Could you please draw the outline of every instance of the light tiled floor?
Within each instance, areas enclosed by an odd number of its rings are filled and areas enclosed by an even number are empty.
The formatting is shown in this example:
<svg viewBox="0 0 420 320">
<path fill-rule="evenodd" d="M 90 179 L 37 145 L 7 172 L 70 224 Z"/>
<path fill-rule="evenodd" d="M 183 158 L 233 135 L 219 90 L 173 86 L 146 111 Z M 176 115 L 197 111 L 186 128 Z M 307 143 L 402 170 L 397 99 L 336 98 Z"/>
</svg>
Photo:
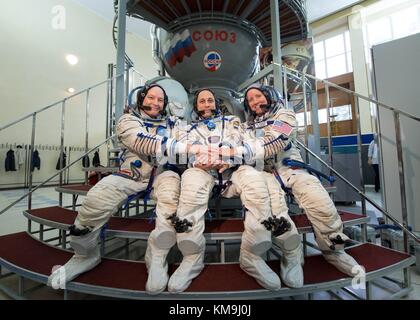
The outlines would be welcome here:
<svg viewBox="0 0 420 320">
<path fill-rule="evenodd" d="M 16 205 L 8 211 L 0 216 L 0 235 L 23 231 L 27 229 L 27 222 L 21 212 L 28 207 L 25 199 Z M 58 194 L 53 187 L 39 189 L 34 193 L 32 203 L 33 208 L 58 205 Z M 47 287 L 43 287 L 25 295 L 31 299 L 62 299 L 62 293 Z M 420 300 L 420 275 L 414 266 L 410 268 L 411 281 L 413 290 L 407 296 L 401 299 Z M 0 210 L 24 194 L 27 190 L 18 189 L 16 190 L 0 191 Z M 388 297 L 391 291 L 396 289 L 391 282 L 380 283 L 372 285 L 373 298 L 382 299 Z M 320 292 L 313 295 L 314 299 L 324 300 L 347 299 L 353 298 L 341 290 L 333 292 Z M 129 253 L 130 258 L 140 259 L 144 254 L 144 243 L 139 242 L 132 246 Z M 11 277 L 0 280 L 1 283 L 16 290 L 18 283 L 18 276 L 11 276 Z M 371 217 L 371 223 L 377 223 L 375 218 L 383 215 L 379 211 L 369 204 L 367 204 L 368 213 Z M 97 298 L 104 299 L 103 297 L 98 297 L 76 293 L 71 293 L 70 299 L 93 299 Z M 368 188 L 367 193 L 376 203 L 382 203 L 379 193 L 376 193 Z M 349 207 L 337 207 L 355 212 L 360 211 L 360 201 L 353 206 Z M 63 194 L 63 205 L 71 205 L 71 196 Z M 238 258 L 237 252 L 226 252 L 233 260 Z M 393 278 L 402 280 L 402 271 L 392 275 Z M 176 260 L 180 258 L 179 252 L 175 250 L 172 254 L 172 258 Z M 28 280 L 24 281 L 28 288 L 36 285 L 36 283 Z M 0 291 L 0 300 L 11 298 Z M 125 252 L 120 252 L 113 257 L 125 258 Z M 305 299 L 308 297 L 298 296 L 293 299 Z M 119 247 L 118 241 L 112 246 Z"/>
</svg>

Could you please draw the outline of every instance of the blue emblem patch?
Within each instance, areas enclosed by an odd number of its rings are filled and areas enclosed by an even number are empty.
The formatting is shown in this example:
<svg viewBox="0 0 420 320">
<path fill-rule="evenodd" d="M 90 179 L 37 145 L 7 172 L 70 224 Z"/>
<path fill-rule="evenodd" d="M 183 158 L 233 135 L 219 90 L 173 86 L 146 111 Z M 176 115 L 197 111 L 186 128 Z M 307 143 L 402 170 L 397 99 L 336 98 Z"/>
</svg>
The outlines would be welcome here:
<svg viewBox="0 0 420 320">
<path fill-rule="evenodd" d="M 213 121 L 209 120 L 206 124 L 207 124 L 207 126 L 210 131 L 215 129 L 216 127 L 215 123 Z"/>
<path fill-rule="evenodd" d="M 166 137 L 167 132 L 165 127 L 161 126 L 160 125 L 157 129 L 157 135 L 164 137 Z"/>
</svg>

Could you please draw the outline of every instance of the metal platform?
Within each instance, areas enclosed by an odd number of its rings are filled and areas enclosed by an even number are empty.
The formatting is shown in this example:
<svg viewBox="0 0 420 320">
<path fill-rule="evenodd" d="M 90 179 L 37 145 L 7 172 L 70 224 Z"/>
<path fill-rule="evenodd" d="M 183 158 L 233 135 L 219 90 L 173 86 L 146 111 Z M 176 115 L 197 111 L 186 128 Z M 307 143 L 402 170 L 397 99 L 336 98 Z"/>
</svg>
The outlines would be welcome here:
<svg viewBox="0 0 420 320">
<path fill-rule="evenodd" d="M 207 264 L 201 274 L 196 278 L 185 292 L 178 294 L 164 292 L 156 297 L 145 294 L 145 285 L 147 277 L 145 263 L 104 258 L 98 266 L 92 270 L 81 275 L 67 285 L 66 290 L 111 297 L 134 299 L 258 299 L 275 298 L 312 293 L 316 291 L 335 289 L 351 285 L 352 278 L 346 276 L 325 261 L 321 255 L 305 257 L 304 274 L 304 287 L 297 289 L 292 289 L 285 287 L 278 291 L 271 291 L 264 289 L 251 277 L 242 271 L 238 263 L 227 263 Z M 71 253 L 45 244 L 33 238 L 24 232 L 0 236 L 0 266 L 22 277 L 46 284 L 48 276 L 55 265 L 62 265 L 71 257 Z M 366 282 L 374 279 L 407 267 L 415 262 L 415 258 L 403 253 L 371 244 L 362 244 L 347 250 L 366 270 L 367 275 Z M 279 261 L 270 261 L 269 265 L 275 272 L 279 272 Z M 170 266 L 169 273 L 173 272 L 176 266 Z"/>
<path fill-rule="evenodd" d="M 154 220 L 150 220 L 146 218 L 129 218 L 111 217 L 108 223 L 107 234 L 114 236 L 126 238 L 131 238 L 147 240 L 149 234 L 154 228 Z M 49 227 L 65 230 L 74 222 L 77 212 L 73 210 L 67 209 L 57 206 L 28 210 L 26 210 L 22 213 L 30 220 Z M 243 219 L 215 219 L 213 220 L 207 220 L 204 233 L 207 240 L 232 240 L 241 238 L 243 230 Z M 341 211 L 339 213 L 345 226 L 357 225 L 369 222 L 369 217 L 347 212 Z M 312 226 L 304 213 L 297 215 L 292 215 L 291 217 L 300 233 L 308 233 L 312 232 Z"/>
<path fill-rule="evenodd" d="M 81 169 L 83 170 L 81 171 L 88 172 L 93 171 L 91 172 L 106 173 L 110 172 L 112 173 L 120 171 L 118 167 L 85 167 Z"/>
<path fill-rule="evenodd" d="M 75 185 L 69 185 L 58 187 L 55 188 L 55 191 L 68 194 L 76 195 L 80 195 L 85 196 L 87 193 L 93 186 L 84 184 L 79 184 Z"/>
</svg>

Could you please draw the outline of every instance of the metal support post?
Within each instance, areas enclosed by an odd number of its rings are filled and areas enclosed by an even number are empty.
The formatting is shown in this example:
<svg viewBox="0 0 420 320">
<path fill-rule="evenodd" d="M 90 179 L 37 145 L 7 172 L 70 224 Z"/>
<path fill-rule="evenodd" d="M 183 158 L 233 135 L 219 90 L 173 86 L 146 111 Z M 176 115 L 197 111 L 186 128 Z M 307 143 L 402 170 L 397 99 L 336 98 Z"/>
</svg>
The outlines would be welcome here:
<svg viewBox="0 0 420 320">
<path fill-rule="evenodd" d="M 61 125 L 60 146 L 60 156 L 59 161 L 60 161 L 59 165 L 59 169 L 62 169 L 64 152 L 64 140 L 65 120 L 65 110 L 66 100 L 64 99 L 62 103 L 61 120 Z M 62 192 L 59 192 L 59 206 L 63 206 L 63 196 Z M 59 183 L 60 187 L 62 186 L 63 182 L 63 171 L 61 171 L 59 177 Z"/>
<path fill-rule="evenodd" d="M 368 281 L 367 280 L 365 284 L 366 286 L 365 290 L 366 296 L 366 300 L 372 300 L 372 284 Z"/>
<path fill-rule="evenodd" d="M 23 298 L 24 292 L 25 279 L 21 276 L 19 276 L 18 285 L 18 294 L 21 298 L 22 296 Z"/>
<path fill-rule="evenodd" d="M 356 114 L 357 136 L 358 148 L 359 172 L 360 184 L 360 189 L 363 194 L 365 194 L 365 188 L 363 170 L 362 147 L 362 136 L 361 129 L 360 114 L 359 99 L 358 97 L 354 97 L 355 108 Z M 365 223 L 361 225 L 361 238 L 362 242 L 366 242 L 368 237 L 367 236 L 367 226 Z M 365 217 L 367 215 L 366 210 L 366 200 L 362 195 L 361 198 L 362 213 Z"/>
<path fill-rule="evenodd" d="M 66 230 L 62 230 L 61 239 L 61 244 L 63 249 L 66 249 L 66 245 L 67 237 Z"/>
<path fill-rule="evenodd" d="M 403 225 L 407 228 L 408 226 L 408 218 L 407 207 L 406 196 L 405 185 L 404 168 L 404 164 L 402 148 L 401 141 L 401 134 L 399 114 L 398 112 L 394 111 L 394 121 L 396 137 L 396 143 L 398 163 L 399 177 L 400 184 L 401 204 Z M 409 253 L 408 241 L 408 237 L 406 232 L 404 232 L 404 249 L 406 253 Z"/>
<path fill-rule="evenodd" d="M 89 149 L 89 121 L 90 101 L 90 91 L 89 88 L 86 92 L 86 97 L 85 116 L 85 154 Z M 86 170 L 85 175 L 85 184 L 88 184 L 88 173 Z M 75 210 L 75 203 L 73 203 L 73 210 Z"/>
<path fill-rule="evenodd" d="M 411 278 L 410 267 L 403 269 L 403 274 L 404 278 L 403 283 L 403 288 L 409 288 L 411 285 Z"/>
<path fill-rule="evenodd" d="M 133 72 L 133 68 L 130 66 L 128 66 L 126 70 L 125 78 L 126 84 L 125 82 L 126 97 L 128 97 L 128 95 L 134 87 L 133 83 L 134 81 Z"/>
<path fill-rule="evenodd" d="M 288 109 L 289 109 L 288 93 L 287 78 L 288 73 L 287 69 L 282 67 L 283 75 L 283 80 L 284 94 L 285 108 Z"/>
<path fill-rule="evenodd" d="M 329 163 L 332 168 L 333 166 L 333 160 L 332 141 L 331 131 L 330 116 L 330 100 L 329 87 L 326 83 L 325 85 L 326 103 L 326 109 L 327 125 L 328 145 L 329 159 Z M 330 175 L 332 175 L 332 173 L 330 170 Z"/>
<path fill-rule="evenodd" d="M 42 224 L 40 224 L 39 229 L 39 237 L 40 241 L 43 241 L 44 239 L 44 225 Z"/>
<path fill-rule="evenodd" d="M 35 137 L 36 121 L 36 113 L 33 113 L 32 122 L 32 126 L 31 141 L 30 150 L 29 169 L 29 185 L 28 206 L 28 210 L 30 210 L 32 205 L 32 191 L 31 193 L 32 188 L 33 174 L 32 162 L 34 150 Z"/>
<path fill-rule="evenodd" d="M 306 77 L 304 73 L 302 76 L 302 88 L 304 107 L 304 126 L 305 144 L 308 148 L 309 147 L 308 144 L 308 119 L 307 115 L 308 111 L 307 105 L 306 88 Z M 306 163 L 310 164 L 309 163 L 309 156 L 308 152 L 305 151 L 305 157 Z"/>
<path fill-rule="evenodd" d="M 271 16 L 272 45 L 273 65 L 274 83 L 274 87 L 281 93 L 283 93 L 283 88 L 281 74 L 281 67 L 282 63 L 281 54 L 280 26 L 279 4 L 279 0 L 270 0 Z"/>
<path fill-rule="evenodd" d="M 124 94 L 125 90 L 124 85 L 124 78 L 125 56 L 125 46 L 126 24 L 126 0 L 118 0 L 118 18 L 117 51 L 116 64 L 117 68 L 116 73 L 117 73 L 116 84 L 116 94 L 115 117 L 116 122 L 122 116 L 124 107 L 124 103 L 125 99 Z"/>
<path fill-rule="evenodd" d="M 315 89 L 316 87 L 316 82 L 315 80 L 314 87 L 314 91 L 311 92 L 311 120 L 313 139 L 313 144 L 312 149 L 315 154 L 319 156 L 320 156 L 320 130 L 318 112 L 318 99 L 317 92 Z M 312 161 L 311 164 L 313 167 L 319 170 L 321 169 L 321 164 L 317 161 Z"/>
<path fill-rule="evenodd" d="M 107 93 L 107 104 L 106 125 L 106 138 L 107 138 L 112 135 L 113 129 L 113 122 L 112 124 L 113 118 L 113 90 L 114 84 L 113 80 L 114 66 L 113 64 L 108 64 L 108 72 Z"/>
</svg>

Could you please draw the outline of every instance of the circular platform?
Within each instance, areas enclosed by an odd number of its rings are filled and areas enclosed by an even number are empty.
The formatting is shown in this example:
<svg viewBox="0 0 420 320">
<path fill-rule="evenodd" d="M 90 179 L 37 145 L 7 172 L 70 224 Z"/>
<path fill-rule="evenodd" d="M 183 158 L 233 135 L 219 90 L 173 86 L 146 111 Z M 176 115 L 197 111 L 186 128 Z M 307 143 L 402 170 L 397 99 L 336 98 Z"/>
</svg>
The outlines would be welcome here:
<svg viewBox="0 0 420 320">
<path fill-rule="evenodd" d="M 168 32 L 175 33 L 189 26 L 196 24 L 202 24 L 208 22 L 216 22 L 238 26 L 245 28 L 254 32 L 261 42 L 262 46 L 270 46 L 272 38 L 271 29 L 270 6 L 270 0 L 256 1 L 251 0 L 237 1 L 222 1 L 206 0 L 200 1 L 190 0 L 178 1 L 162 0 L 150 1 L 130 0 L 127 4 L 127 13 L 128 15 L 140 18 L 155 24 Z M 281 42 L 288 42 L 307 38 L 308 29 L 305 6 L 304 0 L 279 0 L 279 14 L 280 20 Z"/>
</svg>

